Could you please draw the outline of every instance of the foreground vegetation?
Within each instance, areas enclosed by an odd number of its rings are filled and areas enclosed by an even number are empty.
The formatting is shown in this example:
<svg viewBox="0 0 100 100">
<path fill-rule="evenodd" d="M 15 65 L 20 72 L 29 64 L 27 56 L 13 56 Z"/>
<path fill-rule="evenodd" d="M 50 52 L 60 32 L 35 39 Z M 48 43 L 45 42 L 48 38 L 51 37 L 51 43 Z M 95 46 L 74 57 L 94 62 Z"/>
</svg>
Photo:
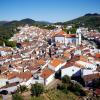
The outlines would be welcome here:
<svg viewBox="0 0 100 100">
<path fill-rule="evenodd" d="M 81 95 L 81 97 L 86 96 L 86 94 L 81 85 L 76 82 L 74 84 L 68 76 L 64 76 L 61 81 L 63 82 L 59 84 L 58 83 L 57 87 L 53 88 L 54 89 L 49 89 L 45 90 L 45 88 L 42 84 L 36 83 L 37 84 L 32 84 L 31 87 L 30 91 L 26 89 L 28 88 L 24 86 L 20 86 L 17 92 L 18 93 L 13 94 L 12 96 L 12 100 L 78 100 Z M 27 94 L 24 94 L 25 93 Z"/>
<path fill-rule="evenodd" d="M 48 88 L 48 89 L 43 86 L 42 84 L 38 83 L 32 84 L 30 89 L 25 86 L 26 85 L 20 86 L 19 86 L 18 90 L 14 93 L 12 93 L 12 99 L 10 100 L 84 100 L 83 98 L 85 98 L 86 99 L 88 96 L 89 100 L 92 98 L 94 100 L 99 100 L 100 98 L 95 96 L 94 97 L 91 91 L 87 91 L 87 92 L 83 89 L 82 84 L 81 86 L 78 82 L 74 81 L 71 80 L 70 77 L 66 76 L 64 76 L 61 80 L 59 84 L 56 87 L 52 88 Z"/>
<path fill-rule="evenodd" d="M 28 98 L 25 97 L 27 96 L 22 96 L 19 94 L 14 94 L 13 96 L 13 100 L 78 100 L 79 97 L 74 94 L 71 92 L 70 92 L 66 94 L 61 91 L 57 89 L 53 89 L 49 90 L 37 97 L 38 96 L 30 96 L 32 95 L 28 96 Z"/>
<path fill-rule="evenodd" d="M 49 90 L 46 94 L 49 99 L 50 100 L 78 100 L 78 96 L 75 95 L 71 92 L 65 93 L 57 89 L 51 89 L 53 90 Z"/>
</svg>

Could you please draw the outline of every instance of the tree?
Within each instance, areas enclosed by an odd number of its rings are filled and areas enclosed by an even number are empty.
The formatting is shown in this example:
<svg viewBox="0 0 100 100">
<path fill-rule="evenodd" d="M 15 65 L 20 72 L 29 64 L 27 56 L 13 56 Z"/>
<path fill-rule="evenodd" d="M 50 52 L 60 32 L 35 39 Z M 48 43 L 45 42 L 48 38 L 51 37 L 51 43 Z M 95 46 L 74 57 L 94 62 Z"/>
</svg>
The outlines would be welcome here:
<svg viewBox="0 0 100 100">
<path fill-rule="evenodd" d="M 93 80 L 92 82 L 92 86 L 95 90 L 95 88 L 100 88 L 100 78 L 96 80 Z"/>
<path fill-rule="evenodd" d="M 62 79 L 62 83 L 70 84 L 71 82 L 71 80 L 69 76 L 65 75 Z"/>
<path fill-rule="evenodd" d="M 6 40 L 5 42 L 6 46 L 11 47 L 15 47 L 16 46 L 16 42 L 12 41 L 10 41 Z"/>
<path fill-rule="evenodd" d="M 12 95 L 12 100 L 24 100 L 22 96 L 19 94 L 17 93 Z"/>
<path fill-rule="evenodd" d="M 39 83 L 34 83 L 36 84 L 32 84 L 31 87 L 31 91 L 32 95 L 37 96 L 38 96 L 44 92 L 44 86 L 43 85 Z"/>
<path fill-rule="evenodd" d="M 57 88 L 58 89 L 67 94 L 68 92 L 67 86 L 68 85 L 64 84 L 59 85 L 58 83 Z"/>
<path fill-rule="evenodd" d="M 71 34 L 75 34 L 76 32 L 76 28 L 73 28 L 69 30 Z"/>
<path fill-rule="evenodd" d="M 29 42 L 29 39 L 25 39 L 24 42 Z"/>
<path fill-rule="evenodd" d="M 3 44 L 3 40 L 0 39 L 0 46 L 4 45 Z"/>
<path fill-rule="evenodd" d="M 52 30 L 56 28 L 56 27 L 52 25 L 47 25 L 49 26 L 45 26 L 44 29 Z"/>
<path fill-rule="evenodd" d="M 68 34 L 69 34 L 69 30 L 68 30 L 65 28 L 63 28 L 63 32 L 64 31 Z"/>
<path fill-rule="evenodd" d="M 28 90 L 28 88 L 24 85 L 20 85 L 19 90 L 21 93 L 22 93 Z"/>
<path fill-rule="evenodd" d="M 68 86 L 68 90 L 69 90 L 75 94 L 79 96 L 86 96 L 86 93 L 83 89 L 82 85 L 78 84 L 80 83 L 75 82 L 73 83 L 72 83 Z"/>
</svg>

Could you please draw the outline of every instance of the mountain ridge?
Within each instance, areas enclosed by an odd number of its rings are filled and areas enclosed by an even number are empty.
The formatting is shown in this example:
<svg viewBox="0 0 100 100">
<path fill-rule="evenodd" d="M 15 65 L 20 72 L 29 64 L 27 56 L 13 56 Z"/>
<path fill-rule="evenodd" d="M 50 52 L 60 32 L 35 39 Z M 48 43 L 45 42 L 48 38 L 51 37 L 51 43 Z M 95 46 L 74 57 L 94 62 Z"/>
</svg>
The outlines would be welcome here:
<svg viewBox="0 0 100 100">
<path fill-rule="evenodd" d="M 77 27 L 81 27 L 81 26 L 90 28 L 91 29 L 98 29 L 100 32 L 100 14 L 96 13 L 90 14 L 92 13 L 87 13 L 89 14 L 85 14 L 85 15 L 74 19 L 69 21 L 62 22 L 54 23 L 57 25 L 65 25 L 65 26 L 69 25 L 73 25 Z"/>
<path fill-rule="evenodd" d="M 24 18 L 26 19 L 18 20 L 6 21 L 0 21 L 0 25 L 4 25 L 13 24 L 20 24 L 24 25 L 27 24 L 31 25 L 35 25 L 42 24 L 40 25 L 52 24 L 52 23 L 45 21 L 36 21 L 32 19 L 28 18 Z"/>
</svg>

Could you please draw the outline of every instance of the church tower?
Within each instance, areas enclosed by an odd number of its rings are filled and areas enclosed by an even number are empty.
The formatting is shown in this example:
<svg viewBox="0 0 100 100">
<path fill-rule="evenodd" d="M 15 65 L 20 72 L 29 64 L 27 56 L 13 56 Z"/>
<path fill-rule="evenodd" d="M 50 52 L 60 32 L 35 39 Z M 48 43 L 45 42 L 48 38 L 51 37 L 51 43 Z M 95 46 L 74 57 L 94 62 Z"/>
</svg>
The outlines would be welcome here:
<svg viewBox="0 0 100 100">
<path fill-rule="evenodd" d="M 76 32 L 78 39 L 78 45 L 81 45 L 82 40 L 81 35 L 81 29 L 79 27 Z"/>
</svg>

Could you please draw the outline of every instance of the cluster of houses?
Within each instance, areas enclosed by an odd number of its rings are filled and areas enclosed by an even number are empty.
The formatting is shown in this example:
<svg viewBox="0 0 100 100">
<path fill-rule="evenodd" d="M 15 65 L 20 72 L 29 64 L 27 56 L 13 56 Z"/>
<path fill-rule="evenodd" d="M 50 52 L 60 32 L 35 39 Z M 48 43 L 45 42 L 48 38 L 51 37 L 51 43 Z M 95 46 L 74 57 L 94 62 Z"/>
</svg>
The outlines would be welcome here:
<svg viewBox="0 0 100 100">
<path fill-rule="evenodd" d="M 16 91 L 19 86 L 21 85 L 25 85 L 28 87 L 37 82 L 46 85 L 50 84 L 54 80 L 55 80 L 56 75 L 58 75 L 60 79 L 61 78 L 66 75 L 70 77 L 82 77 L 85 83 L 85 87 L 86 86 L 93 81 L 92 80 L 100 78 L 100 53 L 98 49 L 97 49 L 93 46 L 85 41 L 81 40 L 81 31 L 82 30 L 78 29 L 76 34 L 68 34 L 62 30 L 63 29 L 49 31 L 45 29 L 41 29 L 36 27 L 30 26 L 26 26 L 24 27 L 20 27 L 20 32 L 12 37 L 11 40 L 16 40 L 17 44 L 16 48 L 5 47 L 0 47 L 0 91 L 5 90 L 6 90 L 10 93 Z M 28 39 L 27 41 L 25 40 Z"/>
<path fill-rule="evenodd" d="M 84 39 L 88 40 L 98 48 L 100 49 L 100 32 L 99 32 L 96 30 L 92 30 L 88 31 L 86 28 L 84 31 L 83 29 L 83 34 L 82 34 L 84 38 Z"/>
</svg>

